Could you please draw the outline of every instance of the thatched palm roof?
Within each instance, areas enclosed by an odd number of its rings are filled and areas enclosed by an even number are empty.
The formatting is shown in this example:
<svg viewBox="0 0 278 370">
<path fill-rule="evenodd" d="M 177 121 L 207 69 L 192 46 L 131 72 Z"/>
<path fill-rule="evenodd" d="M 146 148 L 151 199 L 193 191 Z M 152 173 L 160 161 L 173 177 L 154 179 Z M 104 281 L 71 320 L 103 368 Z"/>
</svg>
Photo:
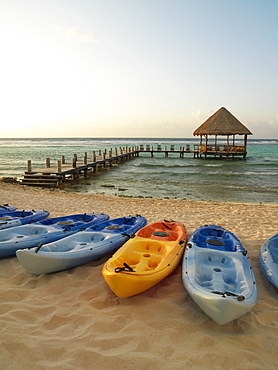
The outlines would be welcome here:
<svg viewBox="0 0 278 370">
<path fill-rule="evenodd" d="M 252 135 L 252 133 L 235 117 L 229 112 L 226 108 L 222 107 L 215 113 L 204 122 L 200 127 L 195 130 L 193 134 L 194 136 L 205 135 L 237 135 L 235 134 L 242 135 Z"/>
</svg>

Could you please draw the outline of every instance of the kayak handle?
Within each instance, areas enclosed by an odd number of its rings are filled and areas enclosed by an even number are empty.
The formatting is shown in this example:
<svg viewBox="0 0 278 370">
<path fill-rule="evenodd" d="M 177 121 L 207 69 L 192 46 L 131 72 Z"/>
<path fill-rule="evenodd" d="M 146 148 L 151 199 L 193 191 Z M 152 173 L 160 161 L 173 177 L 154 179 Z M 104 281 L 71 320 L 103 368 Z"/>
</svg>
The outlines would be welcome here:
<svg viewBox="0 0 278 370">
<path fill-rule="evenodd" d="M 123 262 L 124 267 L 119 267 L 115 268 L 115 272 L 118 273 L 124 271 L 130 272 L 134 272 L 136 271 L 132 269 L 132 267 L 128 265 L 128 264 L 124 262 L 124 264 Z"/>
<path fill-rule="evenodd" d="M 43 245 L 45 243 L 41 243 L 36 247 L 35 252 L 35 253 L 39 253 L 38 252 Z"/>
</svg>

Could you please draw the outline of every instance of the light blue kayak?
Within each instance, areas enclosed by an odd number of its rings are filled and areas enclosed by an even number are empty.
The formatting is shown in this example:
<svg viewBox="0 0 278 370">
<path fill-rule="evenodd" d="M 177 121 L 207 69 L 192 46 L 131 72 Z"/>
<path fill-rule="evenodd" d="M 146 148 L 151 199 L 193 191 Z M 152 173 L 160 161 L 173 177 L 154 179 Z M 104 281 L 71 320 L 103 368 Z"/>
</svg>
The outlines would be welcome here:
<svg viewBox="0 0 278 370">
<path fill-rule="evenodd" d="M 4 205 L 0 205 L 0 216 L 3 213 L 12 212 L 16 210 L 17 208 L 14 206 L 12 206 L 8 204 L 2 204 Z"/>
<path fill-rule="evenodd" d="M 266 241 L 262 246 L 259 253 L 259 258 L 260 266 L 263 272 L 269 281 L 277 288 L 278 288 L 278 234 L 276 234 Z"/>
<path fill-rule="evenodd" d="M 86 213 L 84 214 L 78 214 L 55 218 L 51 218 L 31 224 L 14 227 L 0 231 L 0 257 L 6 257 L 15 255 L 16 250 L 25 248 L 36 247 L 41 243 L 49 243 L 65 237 L 87 228 L 95 224 L 109 219 L 108 215 L 100 213 Z"/>
<path fill-rule="evenodd" d="M 16 254 L 20 262 L 28 272 L 38 275 L 50 273 L 67 269 L 83 264 L 101 257 L 108 253 L 113 252 L 123 245 L 133 234 L 141 228 L 146 225 L 147 221 L 144 217 L 138 215 L 119 218 L 114 219 L 97 224 L 85 230 L 52 243 L 42 245 L 40 248 L 24 249 L 18 250 Z"/>
<path fill-rule="evenodd" d="M 42 210 L 25 210 L 21 211 L 12 211 L 4 213 L 4 212 L 0 214 L 0 230 L 6 229 L 8 228 L 36 222 L 44 219 L 48 217 L 50 213 L 48 211 Z"/>
<path fill-rule="evenodd" d="M 258 299 L 257 287 L 253 271 L 246 251 L 237 237 L 229 231 L 221 227 L 214 225 L 205 225 L 194 231 L 190 238 L 183 258 L 182 275 L 183 283 L 187 291 L 192 298 L 203 311 L 216 322 L 221 325 L 225 324 L 243 315 L 253 308 Z"/>
</svg>

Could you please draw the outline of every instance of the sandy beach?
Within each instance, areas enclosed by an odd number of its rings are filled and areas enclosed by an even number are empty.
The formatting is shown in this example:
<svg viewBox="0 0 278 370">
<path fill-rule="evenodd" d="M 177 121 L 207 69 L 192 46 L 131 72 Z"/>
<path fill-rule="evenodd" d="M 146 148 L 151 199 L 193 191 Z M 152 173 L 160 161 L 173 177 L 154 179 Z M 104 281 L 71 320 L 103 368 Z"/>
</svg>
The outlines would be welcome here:
<svg viewBox="0 0 278 370">
<path fill-rule="evenodd" d="M 108 256 L 70 270 L 48 275 L 35 276 L 28 274 L 15 257 L 0 259 L 0 310 L 1 330 L 0 363 L 1 369 L 136 369 L 278 369 L 278 292 L 263 275 L 259 267 L 258 254 L 261 245 L 271 236 L 278 233 L 278 205 L 199 202 L 163 199 L 119 198 L 100 195 L 86 195 L 69 193 L 57 190 L 53 191 L 0 183 L 0 204 L 7 203 L 14 205 L 19 209 L 44 209 L 49 211 L 51 217 L 88 212 L 105 212 L 112 218 L 135 214 L 145 216 L 149 222 L 167 218 L 182 222 L 190 234 L 201 225 L 212 223 L 227 228 L 237 236 L 248 251 L 258 285 L 259 297 L 257 305 L 248 313 L 237 320 L 223 326 L 218 325 L 202 312 L 187 293 L 181 281 L 181 265 L 162 282 L 140 295 L 124 299 L 117 298 L 106 284 L 101 273 L 102 267 Z"/>
</svg>

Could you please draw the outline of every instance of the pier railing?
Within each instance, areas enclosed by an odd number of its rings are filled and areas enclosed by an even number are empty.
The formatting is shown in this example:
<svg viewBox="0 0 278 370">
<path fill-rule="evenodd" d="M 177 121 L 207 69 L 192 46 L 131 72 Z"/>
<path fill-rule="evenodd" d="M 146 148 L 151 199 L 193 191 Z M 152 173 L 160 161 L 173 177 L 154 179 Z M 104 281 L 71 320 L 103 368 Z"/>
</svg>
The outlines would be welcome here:
<svg viewBox="0 0 278 370">
<path fill-rule="evenodd" d="M 244 153 L 246 149 L 245 146 L 241 145 L 212 145 L 208 144 L 210 145 L 194 145 L 194 150 L 200 152 L 227 152 Z"/>
<path fill-rule="evenodd" d="M 182 146 L 181 145 L 178 149 L 175 145 L 170 145 L 170 147 L 164 146 L 157 144 L 159 145 L 154 146 L 149 145 L 143 146 L 145 145 L 140 145 L 139 150 L 139 152 L 171 152 L 175 153 L 186 152 L 191 152 L 190 145 Z"/>
<path fill-rule="evenodd" d="M 232 159 L 237 157 L 241 157 L 245 159 L 247 154 L 245 145 L 212 145 L 208 144 L 206 145 L 194 145 L 194 155 L 198 158 L 202 158 L 203 155 L 205 158 L 210 157 L 220 158 L 221 159 L 223 157 L 228 159 Z"/>
</svg>

